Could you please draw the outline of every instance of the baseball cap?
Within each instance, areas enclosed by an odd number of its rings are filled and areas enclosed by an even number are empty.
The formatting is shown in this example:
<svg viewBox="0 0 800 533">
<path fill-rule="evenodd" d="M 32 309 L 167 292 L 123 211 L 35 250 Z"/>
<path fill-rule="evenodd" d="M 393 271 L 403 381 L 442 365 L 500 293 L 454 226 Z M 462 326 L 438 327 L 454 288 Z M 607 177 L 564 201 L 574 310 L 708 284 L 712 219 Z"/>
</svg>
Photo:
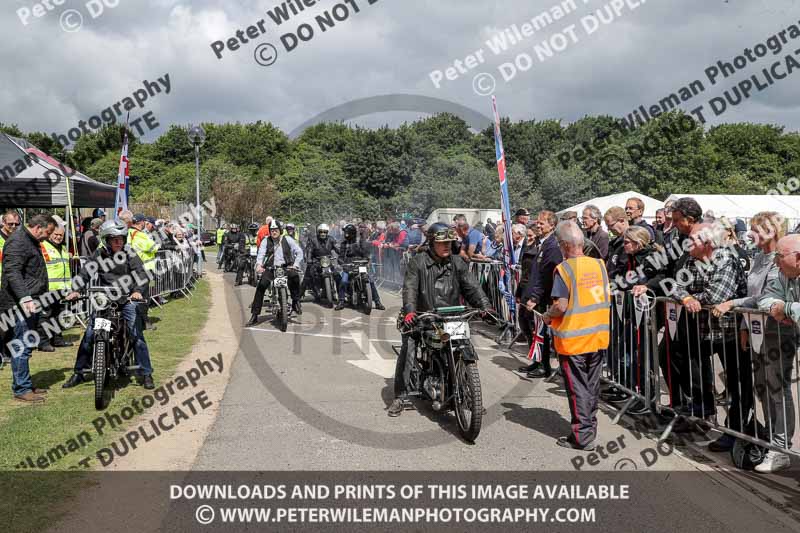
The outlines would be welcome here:
<svg viewBox="0 0 800 533">
<path fill-rule="evenodd" d="M 145 220 L 150 223 L 154 225 L 155 225 L 157 221 L 155 218 L 156 217 L 149 216 L 151 217 L 145 217 Z"/>
<path fill-rule="evenodd" d="M 147 219 L 147 217 L 143 214 L 139 213 L 134 215 L 133 220 L 134 223 L 137 223 L 148 220 Z"/>
<path fill-rule="evenodd" d="M 93 211 L 92 218 L 98 218 L 102 217 L 106 215 L 104 210 L 100 208 L 95 208 Z"/>
</svg>

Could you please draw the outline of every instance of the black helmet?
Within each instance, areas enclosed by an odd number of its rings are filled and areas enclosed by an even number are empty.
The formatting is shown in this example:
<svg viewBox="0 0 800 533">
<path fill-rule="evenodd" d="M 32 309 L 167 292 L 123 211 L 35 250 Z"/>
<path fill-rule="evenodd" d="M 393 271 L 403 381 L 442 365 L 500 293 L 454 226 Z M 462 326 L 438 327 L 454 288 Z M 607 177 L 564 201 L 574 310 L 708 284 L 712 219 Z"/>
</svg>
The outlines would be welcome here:
<svg viewBox="0 0 800 533">
<path fill-rule="evenodd" d="M 438 222 L 433 224 L 428 228 L 427 235 L 428 244 L 432 246 L 434 242 L 449 242 L 457 240 L 456 234 L 455 230 L 444 223 Z"/>
<path fill-rule="evenodd" d="M 258 231 L 260 226 L 256 223 L 252 223 L 248 226 L 248 230 L 251 231 Z"/>
<path fill-rule="evenodd" d="M 355 225 L 351 224 L 347 224 L 344 228 L 343 231 L 345 238 L 350 239 L 355 238 L 357 234 L 357 229 Z"/>
</svg>

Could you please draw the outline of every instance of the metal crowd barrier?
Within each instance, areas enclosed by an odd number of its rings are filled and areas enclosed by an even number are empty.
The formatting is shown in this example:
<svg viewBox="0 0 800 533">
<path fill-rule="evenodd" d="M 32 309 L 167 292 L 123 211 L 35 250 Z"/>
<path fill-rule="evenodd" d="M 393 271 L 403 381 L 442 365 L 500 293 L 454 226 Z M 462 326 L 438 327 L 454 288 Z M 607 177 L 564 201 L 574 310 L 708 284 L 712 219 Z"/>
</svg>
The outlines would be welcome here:
<svg viewBox="0 0 800 533">
<path fill-rule="evenodd" d="M 711 313 L 711 307 L 704 306 L 699 313 L 689 313 L 681 302 L 663 296 L 654 299 L 636 298 L 626 292 L 613 295 L 611 311 L 611 341 L 607 352 L 604 380 L 631 396 L 618 413 L 615 423 L 635 401 L 643 402 L 653 412 L 675 414 L 659 438 L 666 439 L 679 418 L 704 422 L 718 431 L 774 450 L 800 456 L 800 450 L 791 446 L 799 423 L 796 407 L 800 393 L 798 374 L 797 330 L 794 324 L 779 324 L 766 313 L 753 309 L 737 308 L 718 318 Z"/>
<path fill-rule="evenodd" d="M 192 249 L 174 251 L 170 250 L 159 250 L 156 255 L 156 266 L 150 286 L 149 300 L 157 305 L 162 306 L 158 297 L 179 293 L 189 298 L 195 283 L 200 277 L 194 252 Z M 72 302 L 64 302 L 64 309 L 78 321 L 85 330 L 86 322 L 91 312 L 91 299 L 80 299 Z M 71 270 L 73 277 L 79 273 L 87 261 L 87 257 L 72 257 L 71 262 Z M 81 291 L 82 296 L 88 294 L 88 288 Z"/>
<path fill-rule="evenodd" d="M 371 255 L 372 273 L 375 278 L 376 284 L 381 288 L 385 286 L 390 290 L 398 291 L 402 289 L 405 268 L 411 255 L 406 249 L 399 248 L 397 249 L 372 246 Z"/>
<path fill-rule="evenodd" d="M 475 276 L 480 286 L 491 302 L 492 308 L 496 310 L 502 321 L 500 325 L 501 330 L 497 342 L 509 341 L 513 343 L 517 334 L 517 326 L 516 317 L 512 311 L 513 300 L 517 285 L 517 277 L 513 272 L 509 272 L 502 262 L 484 262 L 470 261 L 469 266 L 470 271 Z"/>
</svg>

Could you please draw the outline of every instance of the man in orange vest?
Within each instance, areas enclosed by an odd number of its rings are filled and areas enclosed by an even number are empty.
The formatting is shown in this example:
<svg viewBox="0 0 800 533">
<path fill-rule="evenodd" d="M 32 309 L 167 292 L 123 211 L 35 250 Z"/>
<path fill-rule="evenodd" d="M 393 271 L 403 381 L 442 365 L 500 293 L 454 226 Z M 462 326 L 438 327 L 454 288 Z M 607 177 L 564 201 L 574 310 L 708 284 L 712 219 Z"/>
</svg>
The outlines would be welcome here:
<svg viewBox="0 0 800 533">
<path fill-rule="evenodd" d="M 608 348 L 610 325 L 610 303 L 608 275 L 602 260 L 583 256 L 584 236 L 579 227 L 572 221 L 563 221 L 556 228 L 556 238 L 565 260 L 556 267 L 551 295 L 553 303 L 543 316 L 544 321 L 551 326 L 555 347 L 564 379 L 571 416 L 572 434 L 558 438 L 557 444 L 564 447 L 592 452 L 597 432 L 597 414 L 602 366 L 602 355 L 600 351 Z"/>
</svg>

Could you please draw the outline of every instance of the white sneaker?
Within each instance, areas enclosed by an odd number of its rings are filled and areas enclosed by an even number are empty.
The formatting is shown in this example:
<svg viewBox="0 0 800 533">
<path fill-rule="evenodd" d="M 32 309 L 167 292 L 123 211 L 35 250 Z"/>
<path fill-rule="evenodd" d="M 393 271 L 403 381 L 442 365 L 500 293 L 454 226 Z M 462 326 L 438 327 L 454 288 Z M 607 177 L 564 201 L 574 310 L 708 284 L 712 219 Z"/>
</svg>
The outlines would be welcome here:
<svg viewBox="0 0 800 533">
<path fill-rule="evenodd" d="M 764 460 L 759 465 L 755 466 L 755 471 L 761 473 L 772 473 L 789 468 L 790 466 L 790 457 L 786 454 L 772 450 L 769 450 L 765 456 Z"/>
</svg>

